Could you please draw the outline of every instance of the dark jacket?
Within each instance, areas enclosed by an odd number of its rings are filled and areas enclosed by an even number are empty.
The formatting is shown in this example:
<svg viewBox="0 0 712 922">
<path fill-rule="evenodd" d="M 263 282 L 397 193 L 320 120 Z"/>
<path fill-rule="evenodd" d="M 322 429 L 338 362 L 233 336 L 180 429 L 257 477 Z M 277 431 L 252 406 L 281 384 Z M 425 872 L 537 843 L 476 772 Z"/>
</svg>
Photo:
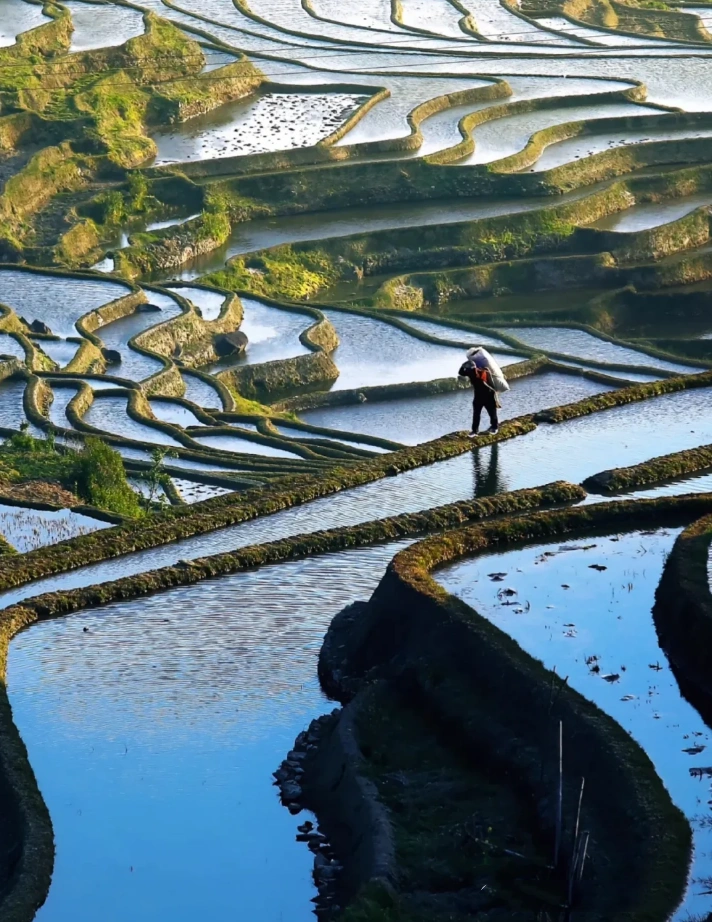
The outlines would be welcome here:
<svg viewBox="0 0 712 922">
<path fill-rule="evenodd" d="M 475 365 L 470 362 L 465 362 L 461 367 L 458 373 L 459 376 L 468 378 L 472 385 L 475 393 L 475 397 L 485 399 L 494 393 L 492 378 L 490 372 L 486 369 L 478 369 Z"/>
</svg>

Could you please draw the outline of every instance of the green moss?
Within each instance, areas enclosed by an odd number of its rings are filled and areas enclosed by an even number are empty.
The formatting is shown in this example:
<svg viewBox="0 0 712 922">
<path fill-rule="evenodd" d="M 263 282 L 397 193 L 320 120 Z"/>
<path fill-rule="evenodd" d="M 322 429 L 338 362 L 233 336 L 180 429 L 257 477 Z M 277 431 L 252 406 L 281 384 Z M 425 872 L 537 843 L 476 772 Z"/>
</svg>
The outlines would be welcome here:
<svg viewBox="0 0 712 922">
<path fill-rule="evenodd" d="M 225 269 L 206 276 L 205 281 L 230 290 L 244 290 L 267 296 L 278 296 L 283 298 L 306 299 L 337 281 L 339 274 L 332 257 L 324 250 L 316 249 L 305 251 L 290 247 L 280 247 L 275 251 L 263 251 L 257 255 L 233 258 Z"/>
<path fill-rule="evenodd" d="M 540 912 L 565 901 L 563 882 L 550 874 L 548 848 L 529 809 L 528 801 L 506 773 L 491 766 L 492 754 L 484 752 L 474 760 L 456 737 L 430 718 L 417 696 L 409 702 L 396 683 L 366 690 L 360 698 L 356 719 L 359 743 L 364 759 L 361 771 L 377 786 L 380 801 L 389 812 L 396 846 L 400 911 L 408 919 L 413 908 L 417 918 L 471 919 L 476 911 Z M 470 696 L 467 707 L 477 707 Z"/>
</svg>

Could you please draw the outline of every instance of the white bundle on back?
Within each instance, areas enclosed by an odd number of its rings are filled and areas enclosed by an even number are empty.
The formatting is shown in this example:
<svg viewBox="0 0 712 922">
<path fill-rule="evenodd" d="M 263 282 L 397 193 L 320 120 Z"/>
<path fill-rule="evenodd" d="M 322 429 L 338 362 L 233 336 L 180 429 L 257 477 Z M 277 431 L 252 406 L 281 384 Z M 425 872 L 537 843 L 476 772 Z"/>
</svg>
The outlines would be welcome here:
<svg viewBox="0 0 712 922">
<path fill-rule="evenodd" d="M 481 347 L 475 347 L 467 351 L 467 358 L 479 368 L 486 368 L 490 373 L 494 390 L 499 393 L 507 392 L 510 388 L 501 368 L 493 357 L 488 351 Z"/>
</svg>

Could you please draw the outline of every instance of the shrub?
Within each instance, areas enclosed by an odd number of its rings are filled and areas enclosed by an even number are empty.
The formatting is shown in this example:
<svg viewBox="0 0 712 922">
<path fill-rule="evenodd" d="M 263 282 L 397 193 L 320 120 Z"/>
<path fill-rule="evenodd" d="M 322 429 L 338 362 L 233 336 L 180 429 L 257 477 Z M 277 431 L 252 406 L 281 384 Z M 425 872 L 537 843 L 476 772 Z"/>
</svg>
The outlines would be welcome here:
<svg viewBox="0 0 712 922">
<path fill-rule="evenodd" d="M 137 495 L 128 484 L 120 454 L 97 437 L 87 437 L 83 451 L 77 456 L 77 489 L 81 497 L 90 504 L 130 517 L 138 517 L 144 514 Z"/>
</svg>

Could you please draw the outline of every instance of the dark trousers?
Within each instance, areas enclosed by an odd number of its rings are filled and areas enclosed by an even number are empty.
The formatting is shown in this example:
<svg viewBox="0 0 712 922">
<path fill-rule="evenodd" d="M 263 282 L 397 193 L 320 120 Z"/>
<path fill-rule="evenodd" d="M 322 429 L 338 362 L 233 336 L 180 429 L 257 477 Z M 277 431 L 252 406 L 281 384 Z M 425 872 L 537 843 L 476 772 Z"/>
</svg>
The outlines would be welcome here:
<svg viewBox="0 0 712 922">
<path fill-rule="evenodd" d="M 486 409 L 489 416 L 491 427 L 498 427 L 498 420 L 496 400 L 496 393 L 488 388 L 482 390 L 478 389 L 475 393 L 473 404 L 473 410 L 472 431 L 475 432 L 479 430 L 482 408 Z"/>
</svg>

